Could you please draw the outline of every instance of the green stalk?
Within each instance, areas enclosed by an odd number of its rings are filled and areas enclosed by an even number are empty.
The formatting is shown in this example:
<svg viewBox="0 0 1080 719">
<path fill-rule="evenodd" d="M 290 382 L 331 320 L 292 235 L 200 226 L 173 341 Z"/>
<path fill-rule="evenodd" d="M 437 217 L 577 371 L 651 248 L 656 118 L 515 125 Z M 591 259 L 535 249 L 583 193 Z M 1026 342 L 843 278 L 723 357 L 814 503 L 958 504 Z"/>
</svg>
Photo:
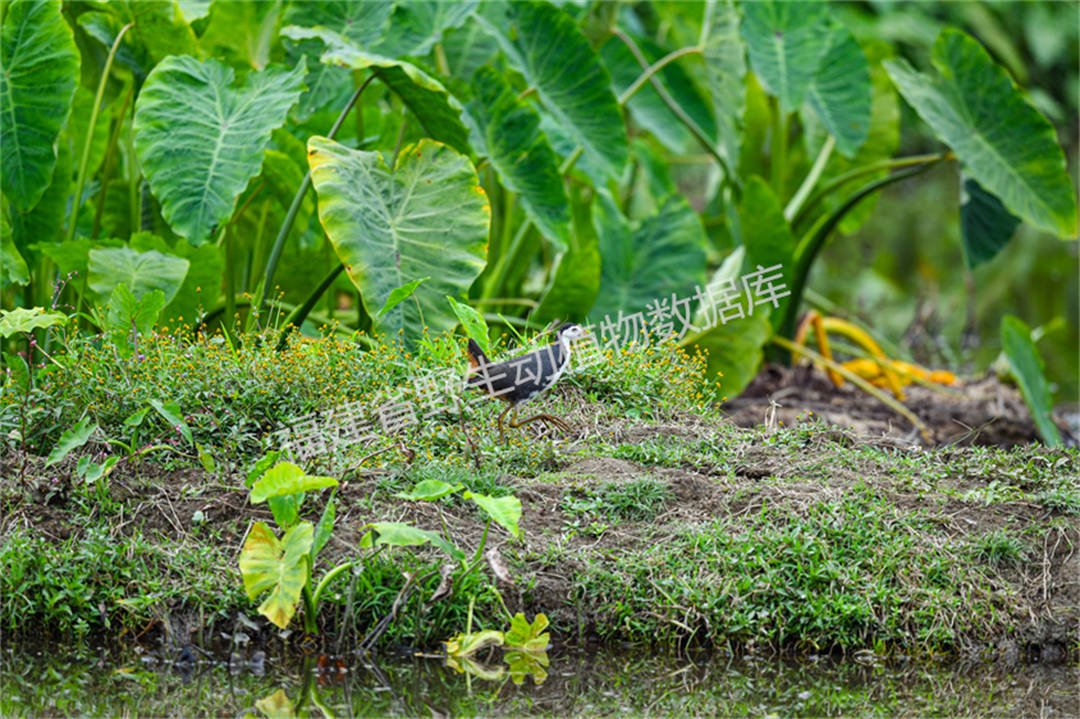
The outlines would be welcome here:
<svg viewBox="0 0 1080 719">
<path fill-rule="evenodd" d="M 138 162 L 135 154 L 134 141 L 134 115 L 135 107 L 132 103 L 132 119 L 130 123 L 127 141 L 129 168 L 129 196 L 130 232 L 133 233 L 140 230 L 141 204 L 139 197 L 140 173 L 138 169 Z"/>
<path fill-rule="evenodd" d="M 784 210 L 784 217 L 790 223 L 793 217 L 799 210 L 802 204 L 809 195 L 820 178 L 835 145 L 835 138 L 830 134 L 824 143 L 818 156 L 803 182 Z"/>
<path fill-rule="evenodd" d="M 277 351 L 285 350 L 287 338 L 292 328 L 301 325 L 318 301 L 320 297 L 344 269 L 344 265 L 339 262 L 337 266 L 329 272 L 302 305 L 293 310 L 286 318 L 283 324 L 276 347 Z"/>
<path fill-rule="evenodd" d="M 307 580 L 303 586 L 302 593 L 305 609 L 304 622 L 305 628 L 305 632 L 313 635 L 317 633 L 316 614 L 316 603 L 314 599 L 310 585 L 311 581 L 311 558 L 305 557 L 308 567 L 308 573 Z"/>
<path fill-rule="evenodd" d="M 686 55 L 695 53 L 700 54 L 702 51 L 700 47 L 694 46 L 689 46 L 671 52 L 646 69 L 619 97 L 617 101 L 620 106 L 623 105 L 651 79 L 661 69 L 675 60 Z"/>
<path fill-rule="evenodd" d="M 111 67 L 122 38 L 135 23 L 128 23 L 119 32 L 109 52 L 96 93 L 94 103 L 89 122 L 82 155 L 76 179 L 71 216 L 68 225 L 65 242 L 73 241 L 76 229 L 79 206 L 81 202 L 94 131 L 108 78 L 111 71 Z M 80 312 L 85 297 L 88 272 L 84 274 L 76 307 L 76 313 Z"/>
<path fill-rule="evenodd" d="M 667 107 L 676 117 L 691 133 L 699 143 L 718 163 L 724 172 L 726 178 L 733 186 L 737 196 L 741 193 L 741 186 L 739 178 L 728 166 L 724 158 L 713 145 L 704 132 L 673 98 L 654 75 L 648 78 L 649 82 Z M 620 29 L 613 27 L 611 32 L 622 41 L 634 55 L 643 69 L 647 71 L 650 67 L 647 60 L 632 39 Z"/>
<path fill-rule="evenodd" d="M 799 242 L 794 253 L 795 266 L 792 278 L 791 295 L 778 331 L 780 335 L 790 338 L 794 333 L 795 320 L 810 267 L 830 235 L 846 214 L 864 198 L 884 187 L 924 172 L 937 163 L 928 163 L 923 165 L 908 169 L 870 183 L 848 198 L 848 200 L 830 215 L 822 217 L 806 234 Z"/>
<path fill-rule="evenodd" d="M 76 179 L 72 212 L 72 218 L 69 224 L 66 241 L 70 243 L 74 238 L 78 209 L 86 177 L 95 126 L 113 61 L 123 36 L 135 23 L 129 23 L 123 27 L 117 36 L 109 52 L 97 90 L 88 126 L 82 155 Z"/>
<path fill-rule="evenodd" d="M 834 177 L 823 183 L 817 191 L 813 193 L 809 201 L 797 212 L 792 220 L 792 226 L 796 225 L 801 221 L 833 190 L 855 179 L 884 170 L 898 169 L 926 163 L 935 163 L 943 160 L 954 159 L 953 153 L 947 151 L 940 153 L 935 153 L 897 158 L 892 158 L 855 168 L 846 173 Z"/>
<path fill-rule="evenodd" d="M 313 603 L 316 608 L 321 603 L 322 596 L 331 582 L 344 572 L 352 568 L 354 562 L 346 562 L 329 571 L 318 584 L 313 594 Z"/>
<path fill-rule="evenodd" d="M 103 212 L 105 199 L 110 180 L 112 167 L 126 110 L 132 98 L 134 90 L 134 82 L 131 83 L 119 112 L 117 122 L 108 142 L 103 162 L 101 188 L 99 192 L 92 226 L 91 239 L 97 240 L 100 229 L 100 223 Z"/>
<path fill-rule="evenodd" d="M 267 292 L 271 291 L 273 278 L 287 237 L 293 226 L 304 196 L 311 184 L 311 173 L 309 168 L 295 196 L 284 221 L 277 235 L 268 260 L 261 288 L 257 293 L 255 305 L 261 313 L 264 307 Z M 375 77 L 373 73 L 354 93 L 343 109 L 334 125 L 328 134 L 328 139 L 333 139 L 336 135 L 349 112 L 356 103 L 365 89 Z"/>
<path fill-rule="evenodd" d="M 789 115 L 783 112 L 778 100 L 776 101 L 772 127 L 771 156 L 770 160 L 771 172 L 771 183 L 775 196 L 782 201 L 784 194 L 784 177 L 786 169 L 787 145 L 789 126 Z"/>
</svg>

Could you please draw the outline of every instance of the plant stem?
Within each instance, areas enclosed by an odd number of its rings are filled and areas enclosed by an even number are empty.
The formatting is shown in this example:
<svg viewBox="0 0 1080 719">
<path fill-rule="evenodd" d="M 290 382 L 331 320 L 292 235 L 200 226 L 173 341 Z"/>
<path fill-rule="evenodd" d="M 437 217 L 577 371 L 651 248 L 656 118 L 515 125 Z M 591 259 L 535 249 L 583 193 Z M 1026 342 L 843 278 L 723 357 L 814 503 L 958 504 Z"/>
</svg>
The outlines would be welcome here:
<svg viewBox="0 0 1080 719">
<path fill-rule="evenodd" d="M 310 586 L 311 582 L 312 567 L 310 557 L 304 557 L 308 567 L 307 578 L 302 590 L 302 595 L 305 607 L 305 614 L 304 619 L 305 631 L 309 634 L 317 634 L 316 615 L 316 603 Z"/>
<path fill-rule="evenodd" d="M 940 153 L 934 153 L 889 159 L 858 167 L 845 173 L 832 178 L 823 183 L 791 221 L 793 225 L 798 224 L 826 196 L 832 191 L 842 185 L 855 179 L 884 170 L 898 169 L 926 163 L 934 163 L 955 158 L 952 152 L 947 151 Z"/>
<path fill-rule="evenodd" d="M 322 596 L 332 581 L 338 577 L 342 573 L 352 568 L 354 562 L 345 562 L 326 573 L 315 589 L 313 596 L 313 602 L 316 607 L 321 603 Z"/>
<path fill-rule="evenodd" d="M 793 217 L 799 210 L 802 204 L 810 194 L 822 174 L 835 145 L 835 138 L 829 134 L 818 156 L 803 182 L 784 210 L 784 216 L 790 224 Z"/>
<path fill-rule="evenodd" d="M 271 291 L 273 278 L 287 237 L 294 223 L 303 199 L 311 183 L 311 173 L 309 168 L 295 196 L 273 245 L 267 264 L 262 283 L 257 295 L 255 304 L 260 313 L 264 307 L 267 293 Z M 342 111 L 327 137 L 332 140 L 339 130 L 347 115 L 376 75 L 372 74 L 354 93 Z"/>
<path fill-rule="evenodd" d="M 302 305 L 296 308 L 285 318 L 277 345 L 277 351 L 281 351 L 285 348 L 287 338 L 292 328 L 301 325 L 317 303 L 320 297 L 344 269 L 344 265 L 339 262 L 336 267 L 329 272 L 312 292 Z"/>
<path fill-rule="evenodd" d="M 823 217 L 806 234 L 799 242 L 794 253 L 795 264 L 790 297 L 778 331 L 782 336 L 790 338 L 793 334 L 796 316 L 809 270 L 818 253 L 831 233 L 847 213 L 865 197 L 888 185 L 908 178 L 921 173 L 932 167 L 932 162 L 902 171 L 868 184 L 850 197 L 847 201 L 831 214 Z"/>
<path fill-rule="evenodd" d="M 623 105 L 637 92 L 660 70 L 668 64 L 679 58 L 689 54 L 699 54 L 703 51 L 697 46 L 689 46 L 671 52 L 650 66 L 618 97 L 617 101 L 620 106 Z"/>
<path fill-rule="evenodd" d="M 739 179 L 731 170 L 723 157 L 713 145 L 704 132 L 690 116 L 677 103 L 655 76 L 650 76 L 648 80 L 667 107 L 686 127 L 708 153 L 717 161 L 724 172 L 725 176 L 735 189 L 737 195 L 741 193 L 741 185 Z M 630 50 L 638 61 L 644 71 L 649 69 L 649 63 L 632 39 L 617 27 L 612 27 L 612 33 L 622 41 Z"/>
<path fill-rule="evenodd" d="M 97 240 L 100 229 L 101 219 L 104 207 L 106 194 L 111 176 L 112 165 L 127 108 L 132 98 L 134 89 L 134 81 L 129 87 L 119 113 L 116 125 L 110 137 L 105 154 L 102 167 L 102 181 L 96 205 L 91 234 L 91 239 Z"/>
<path fill-rule="evenodd" d="M 783 202 L 786 166 L 788 132 L 789 128 L 789 115 L 784 112 L 776 100 L 772 126 L 770 169 L 772 188 L 777 199 Z"/>
<path fill-rule="evenodd" d="M 82 192 L 86 178 L 94 131 L 108 78 L 110 74 L 112 64 L 122 38 L 135 23 L 128 23 L 119 32 L 111 48 L 102 72 L 89 121 L 82 155 L 76 179 L 72 212 L 65 242 L 73 241 L 76 228 L 78 211 L 82 198 Z"/>
</svg>

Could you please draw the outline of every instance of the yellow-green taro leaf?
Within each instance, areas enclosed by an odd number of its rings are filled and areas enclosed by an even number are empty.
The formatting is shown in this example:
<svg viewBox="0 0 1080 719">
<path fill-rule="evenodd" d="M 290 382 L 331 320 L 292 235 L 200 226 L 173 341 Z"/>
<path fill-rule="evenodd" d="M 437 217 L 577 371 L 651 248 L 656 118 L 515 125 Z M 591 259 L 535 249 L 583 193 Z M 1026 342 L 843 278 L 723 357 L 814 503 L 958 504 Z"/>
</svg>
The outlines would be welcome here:
<svg viewBox="0 0 1080 719">
<path fill-rule="evenodd" d="M 246 593 L 252 600 L 268 589 L 273 590 L 257 610 L 280 628 L 286 628 L 294 613 L 307 577 L 305 559 L 313 543 L 313 525 L 306 521 L 291 528 L 280 541 L 265 523 L 258 522 L 252 528 L 245 543 L 239 562 Z"/>
<path fill-rule="evenodd" d="M 312 180 L 318 194 L 319 218 L 348 274 L 370 309 L 382 306 L 396 288 L 422 276 L 432 278 L 418 286 L 412 298 L 375 320 L 376 330 L 393 334 L 402 329 L 411 337 L 417 337 L 426 325 L 433 334 L 451 329 L 458 321 L 444 297 L 464 294 L 485 265 L 490 209 L 488 199 L 469 160 L 448 146 L 426 139 L 401 149 L 394 168 L 389 167 L 392 159 L 377 152 L 355 151 L 317 135 L 307 143 Z"/>
</svg>

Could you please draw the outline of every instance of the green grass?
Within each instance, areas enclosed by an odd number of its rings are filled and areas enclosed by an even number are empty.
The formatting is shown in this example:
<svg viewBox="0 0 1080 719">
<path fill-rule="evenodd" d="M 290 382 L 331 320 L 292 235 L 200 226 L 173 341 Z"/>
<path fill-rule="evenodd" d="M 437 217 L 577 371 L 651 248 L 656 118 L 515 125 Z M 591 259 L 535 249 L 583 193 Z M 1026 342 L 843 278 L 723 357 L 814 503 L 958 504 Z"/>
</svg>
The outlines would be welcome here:
<svg viewBox="0 0 1080 719">
<path fill-rule="evenodd" d="M 754 642 L 780 647 L 794 644 L 817 650 L 839 647 L 900 646 L 937 650 L 951 648 L 959 636 L 984 636 L 1009 627 L 1006 615 L 996 609 L 984 587 L 982 555 L 971 556 L 921 541 L 927 522 L 897 511 L 885 497 L 864 486 L 833 502 L 815 502 L 801 509 L 775 504 L 739 521 L 725 519 L 681 533 L 660 548 L 651 546 L 587 566 L 579 583 L 577 600 L 595 607 L 604 621 L 600 634 L 638 641 L 671 640 L 691 634 L 705 643 Z M 992 551 L 1008 551 L 998 542 Z"/>
<path fill-rule="evenodd" d="M 564 512 L 576 518 L 602 517 L 612 520 L 647 521 L 655 518 L 672 498 L 671 491 L 665 483 L 649 476 L 644 476 L 622 483 L 608 482 L 594 488 L 581 486 L 564 494 L 560 506 Z"/>
</svg>

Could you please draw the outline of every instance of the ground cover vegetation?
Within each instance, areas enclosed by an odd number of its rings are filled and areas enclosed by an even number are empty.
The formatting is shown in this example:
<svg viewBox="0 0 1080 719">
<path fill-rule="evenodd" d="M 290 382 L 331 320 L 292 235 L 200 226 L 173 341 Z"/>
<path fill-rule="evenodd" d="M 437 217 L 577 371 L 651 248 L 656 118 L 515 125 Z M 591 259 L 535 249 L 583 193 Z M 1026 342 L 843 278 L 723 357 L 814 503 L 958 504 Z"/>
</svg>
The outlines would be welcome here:
<svg viewBox="0 0 1080 719">
<path fill-rule="evenodd" d="M 969 270 L 994 260 L 1021 224 L 1046 236 L 1076 239 L 1076 199 L 1046 93 L 1025 95 L 997 17 L 918 9 L 931 32 L 912 45 L 878 30 L 885 19 L 826 4 L 295 2 L 19 2 L 2 4 L 2 278 L 0 423 L 4 629 L 15 633 L 160 635 L 179 647 L 246 611 L 333 643 L 443 645 L 464 671 L 483 673 L 475 653 L 501 644 L 509 673 L 542 673 L 547 621 L 557 637 L 876 651 L 970 650 L 1003 640 L 1075 649 L 1077 465 L 1051 415 L 1052 396 L 1034 334 L 1020 317 L 1004 317 L 996 341 L 1048 448 L 998 452 L 866 443 L 809 418 L 799 428 L 739 430 L 724 421 L 718 400 L 743 392 L 765 360 L 808 354 L 905 413 L 865 378 L 796 342 L 812 271 L 834 236 L 852 234 L 873 217 L 877 193 L 918 174 L 950 167 L 965 187 L 958 240 Z M 499 358 L 544 345 L 554 319 L 594 323 L 601 346 L 595 362 L 576 361 L 541 405 L 575 427 L 562 439 L 530 425 L 499 444 L 493 420 L 503 406 L 464 395 L 408 426 L 388 429 L 378 408 L 426 400 L 418 377 L 465 374 L 465 335 Z M 283 446 L 280 429 L 312 416 L 336 439 L 309 456 Z M 361 438 L 338 420 L 348 406 L 363 405 L 373 428 Z M 905 154 L 903 112 L 929 149 Z"/>
</svg>

